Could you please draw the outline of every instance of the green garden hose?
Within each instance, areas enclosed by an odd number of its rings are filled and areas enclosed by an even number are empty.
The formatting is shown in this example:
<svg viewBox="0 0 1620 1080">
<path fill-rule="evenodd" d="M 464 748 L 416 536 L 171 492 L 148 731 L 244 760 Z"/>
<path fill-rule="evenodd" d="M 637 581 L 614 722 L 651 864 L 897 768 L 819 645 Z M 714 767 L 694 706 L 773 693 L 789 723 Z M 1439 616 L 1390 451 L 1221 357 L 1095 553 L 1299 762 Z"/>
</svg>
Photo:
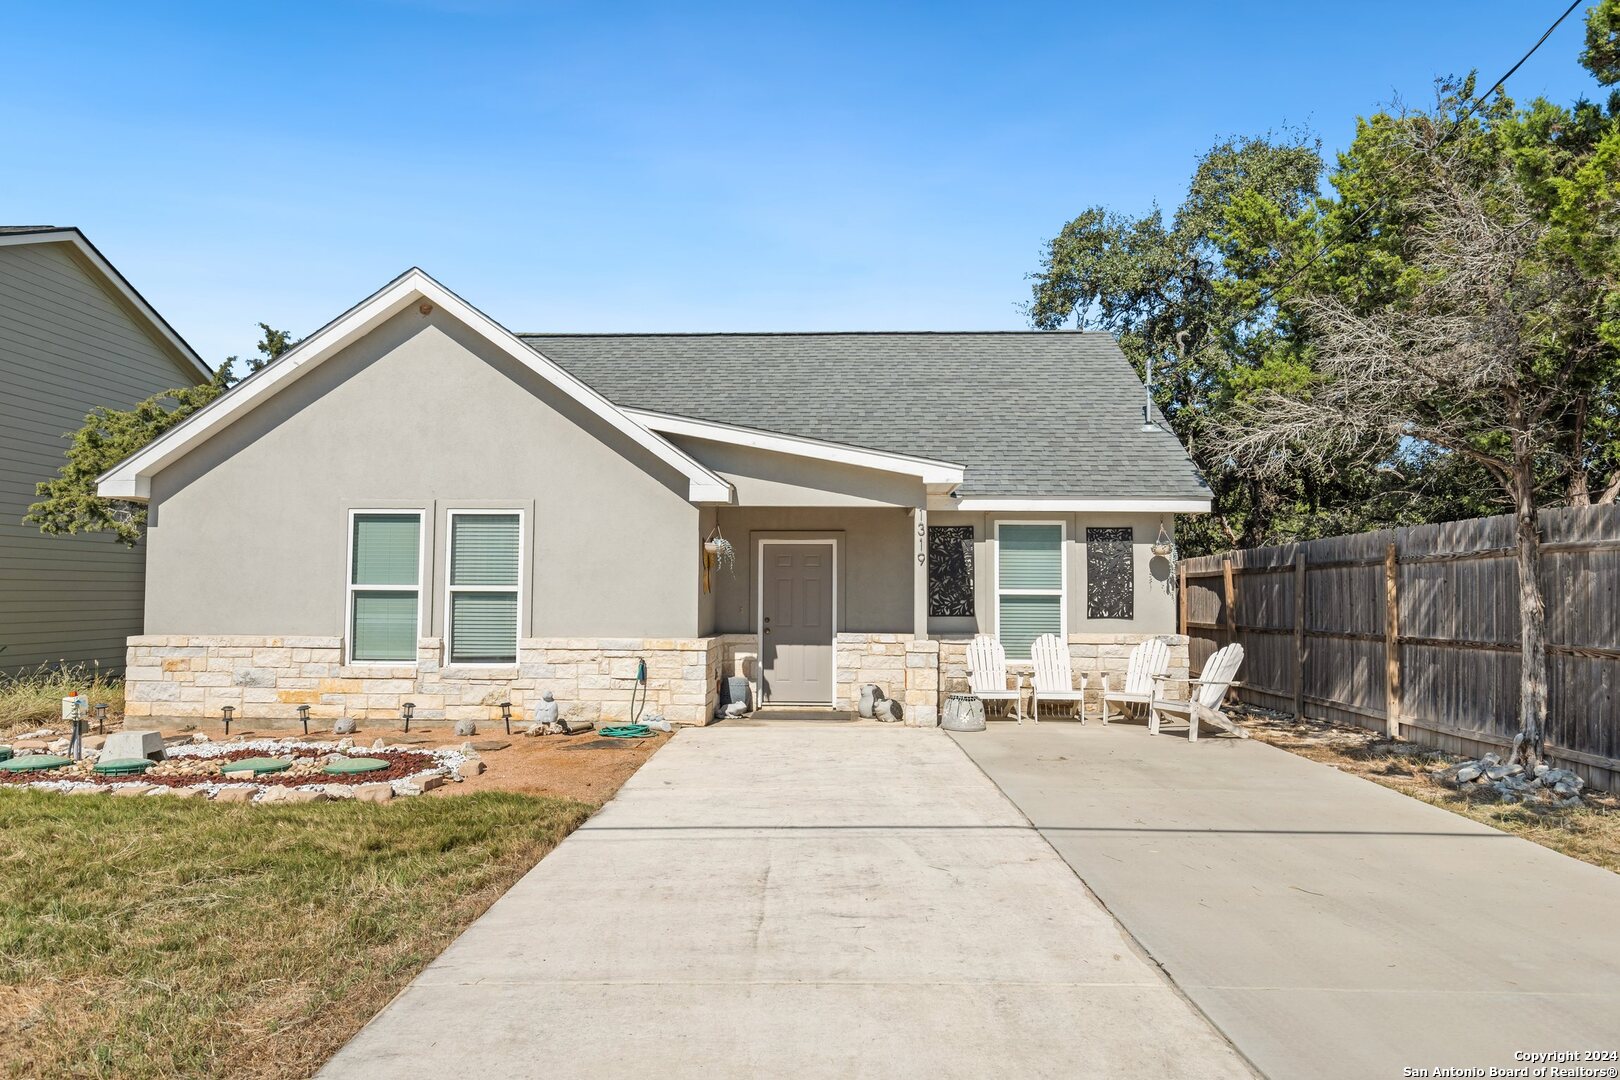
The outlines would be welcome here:
<svg viewBox="0 0 1620 1080">
<path fill-rule="evenodd" d="M 632 739 L 652 737 L 653 732 L 650 727 L 640 724 L 608 726 L 598 729 L 598 735 L 609 738 Z"/>
</svg>

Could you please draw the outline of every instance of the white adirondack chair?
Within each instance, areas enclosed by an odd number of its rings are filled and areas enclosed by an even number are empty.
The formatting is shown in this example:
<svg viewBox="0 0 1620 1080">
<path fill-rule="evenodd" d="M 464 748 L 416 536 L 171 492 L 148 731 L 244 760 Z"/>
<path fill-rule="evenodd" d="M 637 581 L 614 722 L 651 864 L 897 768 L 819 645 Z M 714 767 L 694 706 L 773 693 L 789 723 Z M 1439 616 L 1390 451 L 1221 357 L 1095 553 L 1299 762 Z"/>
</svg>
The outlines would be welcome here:
<svg viewBox="0 0 1620 1080">
<path fill-rule="evenodd" d="M 1235 678 L 1245 652 L 1240 644 L 1233 643 L 1210 655 L 1198 679 L 1172 679 L 1166 675 L 1157 676 L 1155 681 L 1162 688 L 1166 682 L 1188 682 L 1191 697 L 1185 701 L 1173 701 L 1155 694 L 1150 703 L 1149 732 L 1155 735 L 1159 732 L 1161 713 L 1187 715 L 1189 725 L 1188 740 L 1197 741 L 1200 723 L 1206 723 L 1247 739 L 1249 734 L 1224 715 L 1220 707 L 1229 688 L 1237 683 Z"/>
<path fill-rule="evenodd" d="M 967 655 L 969 670 L 970 693 L 986 702 L 999 701 L 1010 703 L 1016 719 L 1022 724 L 1022 690 L 1021 679 L 1009 690 L 1005 651 L 997 638 L 985 635 L 976 635 L 970 643 Z"/>
<path fill-rule="evenodd" d="M 1056 634 L 1042 634 L 1032 644 L 1032 657 L 1034 668 L 1032 694 L 1031 692 L 1033 721 L 1039 723 L 1039 704 L 1041 700 L 1077 702 L 1077 715 L 1081 722 L 1085 721 L 1084 699 L 1086 684 L 1084 674 L 1080 676 L 1078 690 L 1074 685 L 1070 655 L 1067 645 Z"/>
<path fill-rule="evenodd" d="M 1144 640 L 1133 649 L 1129 657 L 1123 687 L 1117 689 L 1110 686 L 1107 674 L 1102 675 L 1102 719 L 1104 724 L 1108 724 L 1110 705 L 1116 705 L 1122 717 L 1128 705 L 1149 705 L 1154 695 L 1154 679 L 1169 672 L 1170 650 L 1163 638 L 1153 637 Z"/>
</svg>

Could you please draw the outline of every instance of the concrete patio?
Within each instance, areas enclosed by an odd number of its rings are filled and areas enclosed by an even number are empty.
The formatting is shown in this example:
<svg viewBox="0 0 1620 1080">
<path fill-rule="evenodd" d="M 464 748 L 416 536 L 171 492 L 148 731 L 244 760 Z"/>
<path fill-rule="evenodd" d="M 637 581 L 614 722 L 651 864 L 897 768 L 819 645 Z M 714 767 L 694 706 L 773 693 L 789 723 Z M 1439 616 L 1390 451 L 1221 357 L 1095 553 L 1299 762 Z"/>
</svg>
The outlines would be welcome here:
<svg viewBox="0 0 1620 1080">
<path fill-rule="evenodd" d="M 1143 947 L 1258 1068 L 1273 1078 L 1402 1076 L 1402 1068 L 1522 1067 L 1516 1051 L 1620 1050 L 1620 876 L 1270 746 L 1227 739 L 1150 738 L 1141 725 L 1103 725 L 1001 725 L 955 738 L 1029 818 Z"/>
<path fill-rule="evenodd" d="M 409 1075 L 623 1077 L 1183 1077 L 1201 1080 L 1253 1076 L 1248 1065 L 1127 938 L 1052 848 L 942 732 L 784 722 L 780 726 L 683 731 L 632 778 L 609 805 L 540 863 L 329 1063 L 322 1077 L 353 1078 Z"/>
</svg>

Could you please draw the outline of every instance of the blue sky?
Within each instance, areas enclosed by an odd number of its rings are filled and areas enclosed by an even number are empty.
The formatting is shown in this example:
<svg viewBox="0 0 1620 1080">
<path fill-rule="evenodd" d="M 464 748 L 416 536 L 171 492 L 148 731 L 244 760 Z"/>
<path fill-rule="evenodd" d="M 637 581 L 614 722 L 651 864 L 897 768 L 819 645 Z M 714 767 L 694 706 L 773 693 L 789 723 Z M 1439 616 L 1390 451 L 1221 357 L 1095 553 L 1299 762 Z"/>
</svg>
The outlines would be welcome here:
<svg viewBox="0 0 1620 1080">
<path fill-rule="evenodd" d="M 1488 82 L 1508 67 L 1565 6 L 1560 0 L 1407 0 L 1401 3 L 735 4 L 500 3 L 492 0 L 420 0 L 396 3 L 22 4 L 8 11 L 0 100 L 0 223 L 78 224 L 209 361 L 251 350 L 259 319 L 304 335 L 408 266 L 419 265 L 514 330 L 1017 329 L 1042 242 L 1089 204 L 1136 212 L 1177 203 L 1196 156 L 1219 136 L 1305 125 L 1336 150 L 1352 134 L 1355 117 L 1397 97 L 1423 104 L 1436 74 L 1479 68 Z M 1583 27 L 1577 12 L 1508 86 L 1515 97 L 1568 100 L 1597 88 L 1576 63 Z"/>
</svg>

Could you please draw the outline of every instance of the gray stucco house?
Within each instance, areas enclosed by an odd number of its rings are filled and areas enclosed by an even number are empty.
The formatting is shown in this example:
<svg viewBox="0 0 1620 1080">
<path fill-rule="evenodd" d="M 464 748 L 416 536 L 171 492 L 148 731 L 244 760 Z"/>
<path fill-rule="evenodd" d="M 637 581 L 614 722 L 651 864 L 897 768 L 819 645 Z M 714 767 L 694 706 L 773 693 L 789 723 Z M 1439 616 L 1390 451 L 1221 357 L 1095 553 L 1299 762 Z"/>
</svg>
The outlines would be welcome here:
<svg viewBox="0 0 1620 1080">
<path fill-rule="evenodd" d="M 714 710 L 721 674 L 745 674 L 766 703 L 850 707 L 859 684 L 876 681 L 924 723 L 936 716 L 943 694 L 964 686 L 965 644 L 975 631 L 998 633 L 1016 662 L 1039 632 L 1065 634 L 1080 672 L 1119 667 L 1134 641 L 1177 632 L 1172 564 L 1149 549 L 1177 514 L 1207 512 L 1210 496 L 1175 437 L 1142 421 L 1143 388 L 1110 336 L 1075 332 L 513 335 L 420 270 L 408 271 L 100 479 L 101 494 L 149 503 L 147 634 L 129 641 L 130 715 L 280 717 L 307 703 L 315 716 L 395 717 L 406 700 L 421 718 L 490 718 L 504 699 L 521 715 L 548 689 L 566 709 L 603 719 L 624 715 L 638 661 L 646 661 L 651 706 L 676 722 L 704 723 Z M 735 566 L 709 565 L 704 544 L 719 536 L 735 547 Z"/>
<path fill-rule="evenodd" d="M 124 666 L 126 639 L 142 630 L 144 549 L 126 547 L 107 533 L 49 537 L 21 520 L 35 498 L 36 484 L 57 474 L 73 433 L 93 407 L 127 408 L 156 393 L 209 380 L 209 368 L 78 229 L 43 226 L 0 226 L 0 671 L 18 671 L 56 662 L 97 663 L 116 671 Z"/>
</svg>

